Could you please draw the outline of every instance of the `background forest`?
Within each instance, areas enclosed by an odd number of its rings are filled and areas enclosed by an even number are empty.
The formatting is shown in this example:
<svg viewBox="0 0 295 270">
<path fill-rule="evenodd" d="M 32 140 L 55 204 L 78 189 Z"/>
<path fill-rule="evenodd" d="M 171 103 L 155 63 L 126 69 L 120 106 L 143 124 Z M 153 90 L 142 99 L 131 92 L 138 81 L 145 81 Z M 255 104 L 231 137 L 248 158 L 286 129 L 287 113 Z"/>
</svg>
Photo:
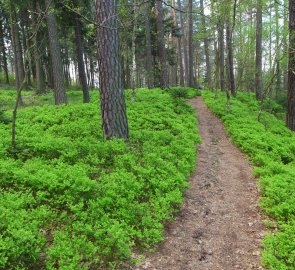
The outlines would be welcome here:
<svg viewBox="0 0 295 270">
<path fill-rule="evenodd" d="M 286 105 L 286 100 L 288 65 L 288 1 L 230 1 L 180 1 L 163 1 L 161 5 L 154 1 L 120 1 L 119 12 L 120 56 L 124 88 L 185 85 L 192 86 L 203 86 L 224 90 L 229 88 L 234 95 L 236 89 L 246 91 L 255 91 L 256 55 L 256 46 L 261 47 L 261 64 L 264 93 L 279 100 L 282 105 Z M 54 88 L 54 70 L 64 71 L 56 74 L 63 77 L 61 89 L 83 85 L 84 102 L 88 101 L 87 93 L 89 88 L 98 87 L 98 61 L 95 28 L 95 10 L 94 3 L 90 1 L 1 1 L 1 82 L 14 84 L 15 80 L 20 84 L 24 81 L 23 89 L 35 88 L 37 95 Z M 51 40 L 57 40 L 57 48 L 50 50 Z M 54 57 L 60 60 L 53 64 Z"/>
</svg>

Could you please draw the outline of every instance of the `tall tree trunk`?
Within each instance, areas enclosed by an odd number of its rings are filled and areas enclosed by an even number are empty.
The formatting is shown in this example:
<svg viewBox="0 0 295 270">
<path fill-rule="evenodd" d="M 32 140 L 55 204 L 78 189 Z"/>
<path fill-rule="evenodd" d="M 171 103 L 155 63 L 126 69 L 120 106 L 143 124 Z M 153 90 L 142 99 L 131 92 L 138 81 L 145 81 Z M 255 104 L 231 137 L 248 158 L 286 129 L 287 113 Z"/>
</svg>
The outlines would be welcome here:
<svg viewBox="0 0 295 270">
<path fill-rule="evenodd" d="M 61 54 L 62 60 L 62 64 L 64 73 L 65 87 L 68 88 L 70 87 L 71 83 L 70 67 L 69 51 L 67 46 L 66 45 L 64 49 L 63 47 L 61 51 L 63 53 Z"/>
<path fill-rule="evenodd" d="M 280 45 L 279 47 L 280 38 L 279 19 L 279 3 L 277 2 L 275 2 L 275 9 L 276 27 L 276 94 L 277 96 L 281 89 L 281 71 L 280 58 L 281 54 L 280 53 Z"/>
<path fill-rule="evenodd" d="M 179 36 L 177 39 L 178 61 L 179 69 L 179 83 L 182 87 L 183 86 L 185 85 L 184 78 L 184 72 L 183 61 L 182 50 L 181 43 L 181 39 Z M 175 7 L 175 0 L 172 1 L 172 6 Z M 176 25 L 178 24 L 177 21 L 177 17 L 175 12 L 176 20 Z"/>
<path fill-rule="evenodd" d="M 272 21 L 273 16 L 272 11 L 272 5 L 269 5 L 269 23 L 271 26 L 269 27 L 269 31 L 268 35 L 269 39 L 269 46 L 268 50 L 269 62 L 269 69 L 271 73 L 273 71 L 271 70 L 273 65 L 272 63 L 273 61 L 273 55 L 272 48 L 273 42 L 272 38 L 273 34 L 273 29 L 272 24 L 273 26 L 273 19 Z M 272 87 L 272 84 L 269 86 Z"/>
<path fill-rule="evenodd" d="M 288 75 L 288 106 L 286 123 L 289 128 L 294 131 L 295 131 L 295 0 L 289 0 L 289 54 Z"/>
<path fill-rule="evenodd" d="M 89 64 L 88 60 L 88 56 L 85 52 L 84 54 L 85 64 L 86 71 L 87 83 L 89 89 L 90 85 L 90 76 L 89 67 L 88 62 Z"/>
<path fill-rule="evenodd" d="M 90 102 L 89 91 L 88 87 L 84 61 L 83 54 L 84 56 L 84 48 L 82 40 L 81 30 L 81 26 L 79 17 L 76 13 L 72 16 L 74 16 L 75 34 L 76 54 L 77 54 L 78 66 L 79 79 L 82 87 L 83 95 L 83 101 L 84 103 L 88 103 Z"/>
<path fill-rule="evenodd" d="M 163 16 L 163 10 L 162 1 L 160 0 L 156 0 L 156 12 L 157 28 L 158 48 L 159 63 L 160 75 L 159 85 L 163 90 L 167 85 L 167 73 L 166 54 L 164 38 Z"/>
<path fill-rule="evenodd" d="M 262 0 L 258 0 L 257 2 L 256 17 L 256 77 L 256 99 L 258 100 L 262 100 L 263 96 L 262 72 Z"/>
<path fill-rule="evenodd" d="M 203 38 L 204 43 L 204 47 L 206 64 L 206 82 L 209 88 L 212 88 L 211 72 L 210 53 L 209 46 L 209 42 L 207 34 L 208 34 L 206 28 L 206 23 L 204 11 L 204 5 L 203 0 L 200 0 L 201 18 L 202 25 L 202 29 L 204 36 L 204 40 Z"/>
<path fill-rule="evenodd" d="M 283 14 L 284 20 L 284 26 L 283 37 L 283 41 L 284 53 L 285 57 L 288 57 L 288 37 L 287 30 L 289 26 L 288 25 L 288 11 L 286 7 L 287 7 L 288 3 L 289 0 L 284 0 L 284 6 L 285 6 Z M 288 87 L 288 67 L 284 65 L 283 74 L 283 88 L 285 91 Z"/>
<path fill-rule="evenodd" d="M 19 36 L 19 31 L 16 16 L 15 8 L 11 0 L 10 3 L 10 18 L 12 42 L 12 44 L 14 55 L 15 74 L 16 80 L 16 85 L 19 92 L 23 86 L 25 77 L 24 67 L 23 60 L 23 56 L 21 44 Z"/>
<path fill-rule="evenodd" d="M 22 10 L 19 15 L 20 19 L 20 24 L 22 36 L 22 41 L 23 51 L 26 53 L 24 61 L 25 69 L 24 67 L 26 82 L 26 86 L 32 87 L 31 76 L 31 66 L 32 68 L 31 59 L 31 50 L 27 49 L 29 48 L 28 39 L 27 34 L 28 36 L 28 26 L 27 28 L 28 20 L 28 15 L 26 10 Z"/>
<path fill-rule="evenodd" d="M 192 9 L 192 0 L 189 0 L 188 3 L 188 66 L 189 64 L 188 73 L 189 71 L 188 78 L 188 85 L 191 87 L 195 87 L 194 74 L 194 66 L 193 62 L 194 56 L 193 57 L 194 52 L 193 41 L 193 28 Z"/>
<path fill-rule="evenodd" d="M 2 54 L 3 69 L 5 74 L 5 80 L 6 84 L 9 84 L 9 76 L 8 69 L 7 58 L 5 44 L 4 39 L 3 19 L 4 20 L 3 14 L 1 9 L 0 11 L 0 51 Z"/>
<path fill-rule="evenodd" d="M 33 45 L 34 52 L 34 56 L 36 73 L 37 85 L 37 89 L 36 93 L 39 94 L 43 94 L 46 92 L 45 79 L 42 61 L 42 56 L 40 52 L 40 42 L 41 38 L 38 25 L 39 21 L 39 19 L 36 14 L 40 14 L 41 10 L 39 4 L 37 0 L 35 0 L 33 8 L 36 12 L 37 13 L 32 13 L 34 24 L 33 23 L 34 35 L 34 47 Z"/>
<path fill-rule="evenodd" d="M 235 25 L 236 8 L 237 0 L 234 0 L 233 19 L 231 24 L 230 20 L 227 21 L 226 34 L 227 42 L 228 62 L 228 74 L 229 88 L 233 96 L 236 96 L 236 92 L 235 81 L 234 72 L 233 53 L 233 49 L 232 38 Z"/>
<path fill-rule="evenodd" d="M 227 24 L 226 31 L 227 48 L 228 58 L 227 56 L 228 64 L 228 85 L 232 95 L 234 96 L 236 95 L 235 86 L 234 70 L 233 63 L 233 51 L 232 46 L 231 29 L 229 21 Z"/>
<path fill-rule="evenodd" d="M 90 75 L 91 79 L 90 83 L 92 89 L 93 88 L 97 85 L 95 85 L 94 70 L 95 66 L 94 68 L 94 62 L 92 58 L 90 58 Z"/>
<path fill-rule="evenodd" d="M 220 87 L 221 91 L 224 91 L 225 89 L 225 79 L 224 68 L 225 64 L 224 55 L 225 50 L 224 47 L 224 25 L 223 18 L 221 18 L 221 20 L 219 23 L 219 63 L 220 81 Z"/>
<path fill-rule="evenodd" d="M 178 73 L 178 57 L 179 56 L 175 55 L 175 60 L 171 67 L 171 83 L 174 87 L 175 86 L 177 85 L 179 80 Z M 177 21 L 175 7 L 175 0 L 171 0 L 171 7 L 172 5 L 171 11 L 171 15 L 173 20 L 173 24 L 174 28 L 177 28 Z M 178 45 L 178 38 L 174 37 L 173 34 L 170 34 L 171 40 L 171 44 L 172 50 L 177 49 Z"/>
<path fill-rule="evenodd" d="M 122 86 L 121 73 L 121 69 L 119 59 L 118 22 L 118 0 L 96 0 L 96 21 L 98 26 L 97 29 L 97 41 L 99 62 L 100 99 L 101 103 L 102 125 L 104 133 L 107 139 L 116 138 L 128 139 L 128 125 L 126 107 L 124 91 Z"/>
<path fill-rule="evenodd" d="M 185 84 L 184 77 L 184 73 L 183 60 L 181 46 L 181 38 L 178 38 L 178 45 L 177 47 L 178 51 L 178 55 L 179 71 L 179 84 L 182 86 L 186 85 Z"/>
<path fill-rule="evenodd" d="M 130 60 L 129 53 L 127 53 L 126 62 L 126 88 L 129 89 L 131 88 L 131 75 L 130 62 L 131 62 Z"/>
<path fill-rule="evenodd" d="M 145 20 L 146 40 L 146 58 L 147 84 L 148 88 L 153 88 L 154 86 L 153 72 L 152 57 L 151 35 L 150 22 L 151 11 L 150 8 L 150 4 L 151 3 L 147 2 L 145 4 Z"/>
<path fill-rule="evenodd" d="M 178 9 L 181 11 L 179 12 L 180 24 L 181 32 L 182 36 L 181 41 L 183 50 L 184 66 L 184 72 L 185 70 L 184 78 L 186 86 L 188 84 L 189 68 L 188 59 L 188 55 L 186 43 L 186 40 L 184 26 L 184 22 L 182 12 L 182 8 L 181 1 L 179 0 L 177 0 L 178 4 Z"/>
<path fill-rule="evenodd" d="M 63 104 L 67 103 L 67 98 L 65 89 L 64 84 L 64 78 L 62 62 L 60 49 L 58 41 L 57 28 L 56 20 L 55 16 L 51 13 L 53 11 L 49 8 L 49 5 L 53 2 L 50 0 L 45 0 L 45 1 L 48 11 L 46 18 L 48 30 L 50 50 L 50 53 L 52 65 L 52 69 L 54 84 L 54 91 L 55 103 L 56 105 Z"/>
<path fill-rule="evenodd" d="M 219 89 L 220 87 L 220 46 L 217 44 L 219 43 L 218 38 L 215 38 L 215 32 L 214 34 L 214 43 L 215 61 L 215 67 L 214 78 L 215 78 L 214 82 L 215 90 Z"/>
<path fill-rule="evenodd" d="M 136 43 L 135 45 L 136 40 L 137 22 L 137 13 L 136 15 L 137 10 L 137 6 L 136 0 L 133 0 L 133 24 L 132 43 L 132 82 L 132 89 L 134 89 L 137 87 L 139 87 L 138 83 L 137 74 L 137 70 L 136 53 Z"/>
<path fill-rule="evenodd" d="M 51 61 L 50 51 L 47 47 L 48 54 L 47 55 L 47 60 L 45 64 L 46 74 L 48 86 L 50 89 L 54 89 L 54 85 L 53 72 L 52 62 Z"/>
</svg>

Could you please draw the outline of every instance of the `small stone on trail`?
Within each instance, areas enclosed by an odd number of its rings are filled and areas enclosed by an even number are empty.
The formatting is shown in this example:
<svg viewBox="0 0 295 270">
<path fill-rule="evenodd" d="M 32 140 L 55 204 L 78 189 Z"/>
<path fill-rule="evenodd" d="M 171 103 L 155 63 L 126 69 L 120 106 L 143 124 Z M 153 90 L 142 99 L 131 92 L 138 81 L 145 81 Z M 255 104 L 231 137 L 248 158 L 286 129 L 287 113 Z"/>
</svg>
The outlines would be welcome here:
<svg viewBox="0 0 295 270">
<path fill-rule="evenodd" d="M 260 252 L 258 251 L 256 251 L 251 254 L 254 256 L 260 256 Z"/>
</svg>

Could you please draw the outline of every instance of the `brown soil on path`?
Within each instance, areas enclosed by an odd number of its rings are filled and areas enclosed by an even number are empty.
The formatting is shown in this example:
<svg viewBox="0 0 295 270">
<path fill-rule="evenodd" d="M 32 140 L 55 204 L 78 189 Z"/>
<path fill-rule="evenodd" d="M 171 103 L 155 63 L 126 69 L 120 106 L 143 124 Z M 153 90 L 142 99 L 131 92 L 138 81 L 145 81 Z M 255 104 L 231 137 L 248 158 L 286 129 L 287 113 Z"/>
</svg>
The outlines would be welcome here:
<svg viewBox="0 0 295 270">
<path fill-rule="evenodd" d="M 185 193 L 185 200 L 180 213 L 172 223 L 167 226 L 165 234 L 165 241 L 160 245 L 155 253 L 147 255 L 146 259 L 134 269 L 138 270 L 210 270 L 261 269 L 260 257 L 261 241 L 263 234 L 263 227 L 258 206 L 258 193 L 256 181 L 252 175 L 252 170 L 246 158 L 229 139 L 220 120 L 211 113 L 204 104 L 200 96 L 191 101 L 192 106 L 196 109 L 199 119 L 199 130 L 203 141 L 198 150 L 198 164 L 196 174 L 191 178 L 190 187 Z"/>
</svg>

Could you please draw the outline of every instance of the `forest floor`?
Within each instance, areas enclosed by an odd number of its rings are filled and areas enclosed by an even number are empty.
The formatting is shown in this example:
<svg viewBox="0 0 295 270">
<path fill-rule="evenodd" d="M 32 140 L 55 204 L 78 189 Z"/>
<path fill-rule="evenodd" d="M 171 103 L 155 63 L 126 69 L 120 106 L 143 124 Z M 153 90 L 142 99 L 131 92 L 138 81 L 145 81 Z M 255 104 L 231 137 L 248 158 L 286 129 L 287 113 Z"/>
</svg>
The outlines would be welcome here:
<svg viewBox="0 0 295 270">
<path fill-rule="evenodd" d="M 247 159 L 241 152 L 229 139 L 220 120 L 212 114 L 203 102 L 201 96 L 191 100 L 192 107 L 198 112 L 200 134 L 203 140 L 198 150 L 198 164 L 196 174 L 191 177 L 190 187 L 185 193 L 184 203 L 180 212 L 177 216 L 175 221 L 167 225 L 165 233 L 165 239 L 154 253 L 148 254 L 145 260 L 134 269 L 141 270 L 210 270 L 261 269 L 261 242 L 263 235 L 263 224 L 260 210 L 258 206 L 259 194 L 257 187 L 257 183 L 252 174 L 252 169 Z"/>
</svg>

